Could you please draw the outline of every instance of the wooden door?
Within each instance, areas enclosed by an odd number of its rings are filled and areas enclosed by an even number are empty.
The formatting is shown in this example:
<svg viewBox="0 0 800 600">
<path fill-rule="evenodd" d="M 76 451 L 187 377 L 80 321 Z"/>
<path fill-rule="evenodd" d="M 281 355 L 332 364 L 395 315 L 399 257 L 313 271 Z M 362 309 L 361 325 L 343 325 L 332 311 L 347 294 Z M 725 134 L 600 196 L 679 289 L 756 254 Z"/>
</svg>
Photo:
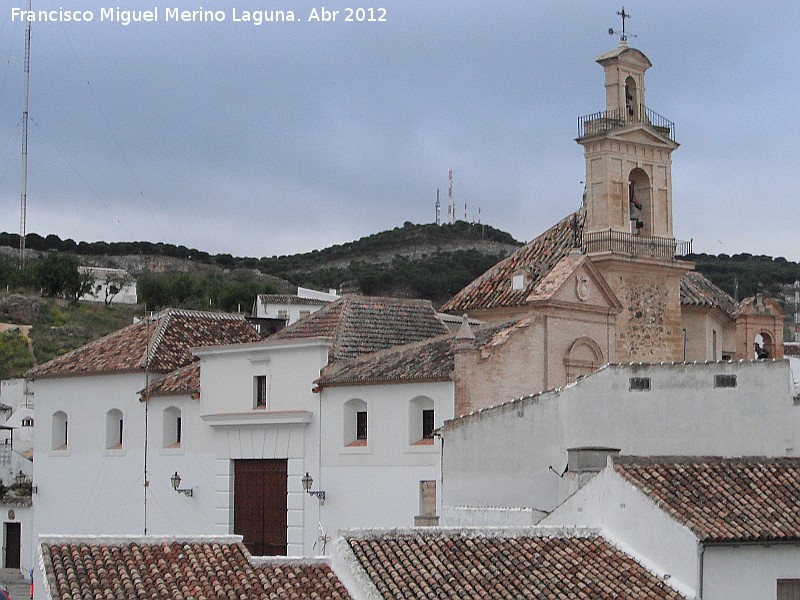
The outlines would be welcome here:
<svg viewBox="0 0 800 600">
<path fill-rule="evenodd" d="M 287 550 L 287 459 L 242 459 L 234 461 L 234 533 L 242 535 L 244 543 L 253 556 L 285 555 Z"/>
<path fill-rule="evenodd" d="M 4 530 L 5 550 L 4 554 L 5 568 L 20 568 L 20 552 L 21 536 L 20 523 L 5 522 Z"/>
</svg>

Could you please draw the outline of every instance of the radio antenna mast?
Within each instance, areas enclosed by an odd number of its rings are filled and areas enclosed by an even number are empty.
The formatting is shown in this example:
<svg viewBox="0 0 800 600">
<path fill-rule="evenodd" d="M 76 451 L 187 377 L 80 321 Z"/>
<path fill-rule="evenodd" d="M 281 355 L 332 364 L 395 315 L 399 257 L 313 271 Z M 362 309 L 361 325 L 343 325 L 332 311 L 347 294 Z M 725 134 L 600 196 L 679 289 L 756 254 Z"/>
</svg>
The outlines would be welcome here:
<svg viewBox="0 0 800 600">
<path fill-rule="evenodd" d="M 20 266 L 24 268 L 25 260 L 26 230 L 27 196 L 28 142 L 29 100 L 30 62 L 31 30 L 31 23 L 29 19 L 26 24 L 25 39 L 24 68 L 23 104 L 22 125 L 22 163 L 20 209 Z M 28 15 L 31 11 L 31 0 L 28 0 Z"/>
</svg>

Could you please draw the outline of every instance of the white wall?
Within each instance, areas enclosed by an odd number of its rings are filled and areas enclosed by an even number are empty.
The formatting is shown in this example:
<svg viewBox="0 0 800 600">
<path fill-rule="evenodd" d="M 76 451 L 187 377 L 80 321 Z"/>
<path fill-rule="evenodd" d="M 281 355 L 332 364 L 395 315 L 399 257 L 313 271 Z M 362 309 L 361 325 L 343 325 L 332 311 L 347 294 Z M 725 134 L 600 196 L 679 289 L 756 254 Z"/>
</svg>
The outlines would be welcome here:
<svg viewBox="0 0 800 600">
<path fill-rule="evenodd" d="M 39 490 L 35 498 L 34 528 L 37 534 L 143 534 L 176 533 L 192 534 L 227 533 L 209 529 L 216 506 L 212 483 L 205 478 L 215 460 L 213 449 L 206 444 L 200 424 L 198 401 L 186 396 L 153 399 L 147 404 L 140 403 L 138 391 L 145 387 L 144 373 L 36 380 L 35 384 L 36 410 L 34 481 Z M 181 410 L 183 427 L 181 447 L 165 448 L 163 442 L 164 410 L 168 405 Z M 106 449 L 106 413 L 112 409 L 121 410 L 123 417 L 123 446 L 115 449 Z M 51 415 L 59 409 L 68 415 L 68 446 L 66 450 L 52 450 L 51 445 Z M 183 478 L 182 487 L 195 487 L 195 495 L 192 499 L 176 493 L 171 487 L 170 477 L 177 469 Z M 147 427 L 147 463 L 145 468 L 145 427 Z"/>
<path fill-rule="evenodd" d="M 291 555 L 310 555 L 318 535 L 319 501 L 303 492 L 301 481 L 307 471 L 315 480 L 314 488 L 319 490 L 319 394 L 313 393 L 314 381 L 327 361 L 329 341 L 312 339 L 304 341 L 271 342 L 214 348 L 206 348 L 195 351 L 201 358 L 201 390 L 200 409 L 206 446 L 214 453 L 214 463 L 205 476 L 215 482 L 215 529 L 232 531 L 232 477 L 233 461 L 237 459 L 287 459 L 288 480 L 287 503 L 287 552 Z M 255 376 L 267 376 L 267 409 L 254 409 L 254 380 Z"/>
<path fill-rule="evenodd" d="M 561 501 L 558 474 L 565 470 L 568 447 L 617 447 L 623 455 L 646 455 L 797 456 L 800 448 L 796 435 L 799 408 L 792 403 L 788 361 L 760 362 L 609 366 L 564 388 L 506 404 L 448 423 L 444 429 L 442 504 L 449 509 L 462 506 L 527 507 L 550 510 Z M 650 377 L 652 389 L 647 392 L 629 391 L 629 377 Z M 736 388 L 714 388 L 715 374 L 733 374 L 737 376 Z"/>
<path fill-rule="evenodd" d="M 381 384 L 323 388 L 322 393 L 322 473 L 320 484 L 326 492 L 326 501 L 321 510 L 322 524 L 329 536 L 341 528 L 388 527 L 413 527 L 415 516 L 420 515 L 420 481 L 437 480 L 441 448 L 439 438 L 434 438 L 431 444 L 416 444 L 421 436 L 416 434 L 416 421 L 411 414 L 412 400 L 426 397 L 433 402 L 435 428 L 440 427 L 446 419 L 453 418 L 454 390 L 452 381 L 409 384 Z M 366 403 L 368 415 L 368 437 L 366 446 L 347 447 L 344 438 L 344 405 L 350 399 L 360 399 Z"/>
<path fill-rule="evenodd" d="M 704 562 L 703 600 L 744 600 L 776 598 L 777 579 L 800 579 L 800 543 L 722 546 L 709 546 L 705 548 Z"/>
</svg>

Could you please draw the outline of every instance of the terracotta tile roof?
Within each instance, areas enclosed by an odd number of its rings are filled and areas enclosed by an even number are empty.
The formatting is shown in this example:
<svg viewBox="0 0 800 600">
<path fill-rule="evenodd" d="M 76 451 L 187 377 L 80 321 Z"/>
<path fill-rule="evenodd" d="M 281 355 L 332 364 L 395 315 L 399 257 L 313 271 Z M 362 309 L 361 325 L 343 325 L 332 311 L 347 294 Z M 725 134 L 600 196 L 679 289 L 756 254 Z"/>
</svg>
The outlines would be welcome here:
<svg viewBox="0 0 800 600">
<path fill-rule="evenodd" d="M 526 299 L 526 302 L 549 300 L 559 290 L 580 264 L 587 260 L 586 256 L 579 253 L 575 254 L 570 254 L 562 258 L 545 276 L 541 278 L 537 285 Z"/>
<path fill-rule="evenodd" d="M 195 361 L 189 350 L 194 347 L 229 344 L 256 341 L 262 339 L 253 327 L 242 316 L 219 313 L 173 309 L 168 309 L 151 317 L 124 328 L 29 370 L 26 377 L 37 378 L 143 371 L 149 360 L 149 367 L 152 372 L 167 373 Z"/>
<path fill-rule="evenodd" d="M 719 308 L 732 318 L 737 308 L 737 303 L 732 297 L 714 284 L 699 272 L 694 271 L 690 271 L 682 277 L 680 285 L 680 299 L 682 305 L 692 305 Z"/>
<path fill-rule="evenodd" d="M 581 239 L 585 221 L 585 211 L 581 209 L 555 225 L 474 280 L 440 308 L 444 312 L 462 312 L 472 310 L 524 305 L 528 297 L 553 268 L 575 247 L 575 239 Z M 525 272 L 528 277 L 527 285 L 522 290 L 513 290 L 511 284 L 513 275 Z"/>
<path fill-rule="evenodd" d="M 356 296 L 344 296 L 271 336 L 269 340 L 287 340 L 320 337 L 332 339 L 331 361 L 350 358 L 391 347 L 416 341 L 447 333 L 447 328 L 436 316 L 430 301 Z"/>
<path fill-rule="evenodd" d="M 680 599 L 684 597 L 638 563 L 595 532 L 588 535 L 569 535 L 521 534 L 508 536 L 482 534 L 478 532 L 441 530 L 430 532 L 346 537 L 346 542 L 360 565 L 384 599 L 435 599 L 470 598 L 513 599 L 579 599 L 608 600 L 621 598 Z"/>
<path fill-rule="evenodd" d="M 338 361 L 324 368 L 316 383 L 322 387 L 328 386 L 358 384 L 377 382 L 395 382 L 449 380 L 454 367 L 454 348 L 458 343 L 457 332 L 413 343 L 388 349 L 344 361 Z M 521 318 L 505 323 L 480 327 L 475 329 L 475 347 L 487 349 L 501 340 L 521 322 L 527 323 L 527 319 Z"/>
<path fill-rule="evenodd" d="M 162 379 L 153 383 L 142 392 L 142 400 L 152 397 L 180 395 L 190 395 L 196 398 L 200 395 L 200 362 L 196 361 L 188 365 L 170 373 Z"/>
<path fill-rule="evenodd" d="M 316 305 L 323 306 L 330 303 L 332 301 L 313 298 L 305 298 L 294 295 L 282 294 L 263 294 L 258 296 L 259 300 L 263 304 L 281 304 L 286 305 L 290 304 L 295 305 Z"/>
<path fill-rule="evenodd" d="M 99 540 L 87 542 L 42 543 L 41 547 L 46 574 L 52 598 L 107 598 L 180 600 L 221 599 L 315 598 L 331 600 L 346 600 L 351 597 L 326 563 L 302 564 L 288 561 L 284 564 L 273 562 L 255 567 L 250 561 L 250 556 L 243 544 L 214 541 L 176 541 L 156 543 L 136 542 L 103 542 Z"/>
<path fill-rule="evenodd" d="M 769 458 L 663 457 L 657 458 L 621 457 L 615 460 L 614 469 L 625 479 L 639 488 L 675 519 L 684 524 L 702 541 L 731 542 L 800 540 L 800 458 Z"/>
</svg>

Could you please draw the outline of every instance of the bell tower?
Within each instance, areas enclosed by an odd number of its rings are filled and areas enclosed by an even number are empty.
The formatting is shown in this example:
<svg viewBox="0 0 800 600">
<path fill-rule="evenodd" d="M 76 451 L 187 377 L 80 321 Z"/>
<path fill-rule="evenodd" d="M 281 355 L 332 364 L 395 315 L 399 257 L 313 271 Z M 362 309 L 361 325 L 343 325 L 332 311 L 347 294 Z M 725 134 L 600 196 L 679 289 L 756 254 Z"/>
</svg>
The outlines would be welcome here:
<svg viewBox="0 0 800 600">
<path fill-rule="evenodd" d="M 623 33 L 618 47 L 599 56 L 596 60 L 603 68 L 605 77 L 605 109 L 578 119 L 578 143 L 583 146 L 586 166 L 586 222 L 582 237 L 582 251 L 588 255 L 624 307 L 618 316 L 612 362 L 630 362 L 679 361 L 683 359 L 680 295 L 680 279 L 694 265 L 674 258 L 690 252 L 689 244 L 676 241 L 673 232 L 671 169 L 671 153 L 679 147 L 674 135 L 674 124 L 647 107 L 645 100 L 645 72 L 653 65 L 642 52 L 628 46 L 624 23 L 628 15 L 623 9 Z"/>
<path fill-rule="evenodd" d="M 586 188 L 587 232 L 609 231 L 646 237 L 673 238 L 672 218 L 671 153 L 679 146 L 674 137 L 674 124 L 648 108 L 645 102 L 645 71 L 652 66 L 648 58 L 640 51 L 629 47 L 623 39 L 619 46 L 595 59 L 605 71 L 605 110 L 580 118 L 577 142 L 583 146 L 586 164 Z"/>
</svg>

